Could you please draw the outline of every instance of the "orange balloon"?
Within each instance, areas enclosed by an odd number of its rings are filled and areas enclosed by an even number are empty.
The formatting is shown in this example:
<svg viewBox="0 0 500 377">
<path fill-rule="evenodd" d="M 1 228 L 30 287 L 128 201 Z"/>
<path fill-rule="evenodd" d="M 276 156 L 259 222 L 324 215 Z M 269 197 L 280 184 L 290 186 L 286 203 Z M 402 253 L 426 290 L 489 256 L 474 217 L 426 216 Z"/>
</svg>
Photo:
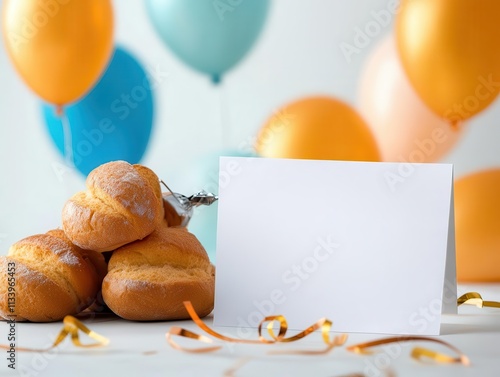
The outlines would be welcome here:
<svg viewBox="0 0 500 377">
<path fill-rule="evenodd" d="M 439 117 L 426 106 L 415 92 L 408 80 L 401 65 L 396 49 L 394 39 L 390 37 L 379 44 L 368 60 L 360 81 L 359 110 L 368 123 L 378 142 L 383 161 L 420 163 L 438 161 L 454 146 L 461 136 L 464 127 L 451 127 L 445 119 Z"/>
<path fill-rule="evenodd" d="M 460 179 L 455 182 L 455 213 L 456 235 L 457 277 L 460 282 L 500 282 L 500 168 L 481 172 Z"/>
<path fill-rule="evenodd" d="M 500 1 L 496 0 L 402 0 L 399 13 L 396 19 L 396 32 L 398 48 L 403 65 L 412 84 L 425 103 L 438 115 L 455 124 L 469 118 L 485 109 L 498 96 L 500 89 L 500 28 L 498 22 L 500 11 Z"/>
<path fill-rule="evenodd" d="M 113 49 L 113 16 L 111 0 L 53 0 L 49 1 L 31 0 L 5 0 L 3 11 L 3 33 L 8 52 L 18 72 L 32 90 L 45 100 L 60 106 L 76 100 L 90 90 L 106 67 Z"/>
<path fill-rule="evenodd" d="M 286 106 L 271 117 L 260 131 L 256 144 L 257 153 L 264 157 L 333 160 L 380 161 L 380 156 L 375 139 L 360 115 L 348 105 L 336 99 L 328 97 L 311 97 L 297 101 Z"/>
</svg>

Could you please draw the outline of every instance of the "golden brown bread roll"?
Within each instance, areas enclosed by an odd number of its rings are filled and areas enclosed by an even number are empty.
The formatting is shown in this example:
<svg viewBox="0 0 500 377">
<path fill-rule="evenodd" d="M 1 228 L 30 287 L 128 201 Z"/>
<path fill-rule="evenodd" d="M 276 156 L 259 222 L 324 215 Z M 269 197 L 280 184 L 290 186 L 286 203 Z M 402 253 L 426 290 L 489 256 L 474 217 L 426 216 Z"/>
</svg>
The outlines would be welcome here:
<svg viewBox="0 0 500 377">
<path fill-rule="evenodd" d="M 72 244 L 62 230 L 53 230 L 45 234 L 41 234 L 28 237 L 12 245 L 7 256 L 0 257 L 0 317 L 7 319 L 14 313 L 17 321 L 47 322 L 61 320 L 67 315 L 77 314 L 93 303 L 101 285 L 102 280 L 106 272 L 106 265 L 101 254 L 90 250 L 83 250 Z M 9 287 L 7 282 L 9 277 L 14 279 L 15 300 L 12 312 L 9 307 L 8 298 Z"/>
<path fill-rule="evenodd" d="M 105 306 L 102 299 L 101 289 L 102 281 L 107 273 L 107 266 L 106 255 L 95 251 L 82 249 L 72 243 L 67 237 L 62 229 L 54 229 L 56 230 L 51 230 L 46 233 L 47 234 L 57 237 L 61 239 L 67 243 L 69 247 L 75 247 L 83 256 L 85 258 L 89 259 L 93 266 L 94 266 L 99 278 L 99 286 L 98 291 L 95 296 L 95 300 L 93 302 L 86 310 L 90 312 L 98 313 L 106 311 L 107 308 Z"/>
<path fill-rule="evenodd" d="M 107 264 L 104 257 L 101 253 L 91 250 L 86 250 L 79 247 L 73 244 L 62 229 L 54 229 L 45 233 L 48 235 L 56 237 L 65 242 L 69 248 L 71 248 L 77 251 L 82 255 L 84 259 L 88 259 L 94 267 L 100 281 L 101 283 L 107 273 Z"/>
<path fill-rule="evenodd" d="M 87 191 L 76 193 L 64 206 L 62 216 L 63 228 L 70 241 L 82 248 L 101 252 L 110 251 L 133 241 L 141 239 L 152 233 L 155 228 L 161 223 L 163 216 L 163 206 L 162 195 L 158 178 L 152 170 L 140 165 L 132 165 L 124 161 L 114 161 L 100 166 L 90 173 L 86 181 Z"/>
<path fill-rule="evenodd" d="M 115 251 L 110 259 L 108 267 L 108 273 L 103 282 L 102 291 L 105 302 L 114 313 L 125 319 L 143 321 L 185 319 L 189 317 L 183 305 L 183 301 L 187 300 L 191 301 L 198 314 L 202 317 L 207 315 L 212 311 L 214 304 L 214 294 L 215 272 L 203 247 L 193 234 L 189 233 L 185 228 L 175 227 L 167 227 L 165 222 L 162 226 L 144 240 L 134 242 Z"/>
</svg>

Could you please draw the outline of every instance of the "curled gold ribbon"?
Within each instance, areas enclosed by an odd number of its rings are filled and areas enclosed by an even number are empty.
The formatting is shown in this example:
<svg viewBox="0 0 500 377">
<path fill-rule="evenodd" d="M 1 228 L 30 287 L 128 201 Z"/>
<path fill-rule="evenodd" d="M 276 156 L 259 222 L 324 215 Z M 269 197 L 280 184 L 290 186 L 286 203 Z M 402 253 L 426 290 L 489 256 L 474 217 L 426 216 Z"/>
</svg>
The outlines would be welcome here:
<svg viewBox="0 0 500 377">
<path fill-rule="evenodd" d="M 87 348 L 104 346 L 109 344 L 109 339 L 91 330 L 73 316 L 67 315 L 63 320 L 63 327 L 56 338 L 53 344 L 47 348 L 41 349 L 18 347 L 16 347 L 16 351 L 35 352 L 46 352 L 56 347 L 69 335 L 73 344 L 78 347 Z M 95 343 L 85 344 L 80 341 L 79 335 L 79 331 L 81 331 L 89 337 L 95 340 Z M 9 349 L 9 347 L 5 345 L 0 345 L 0 349 Z"/>
<path fill-rule="evenodd" d="M 411 357 L 419 361 L 422 361 L 427 358 L 439 363 L 459 363 L 465 365 L 471 365 L 468 357 L 455 347 L 447 342 L 438 339 L 418 336 L 403 336 L 399 337 L 391 337 L 358 344 L 347 347 L 348 351 L 360 354 L 372 354 L 373 352 L 371 348 L 387 344 L 403 342 L 404 341 L 424 341 L 438 343 L 454 351 L 458 356 L 454 357 L 428 349 L 419 347 L 416 347 L 412 350 Z"/>
<path fill-rule="evenodd" d="M 269 321 L 267 328 L 269 335 L 277 342 L 293 342 L 301 339 L 307 336 L 313 332 L 320 329 L 322 334 L 323 342 L 328 346 L 322 350 L 298 350 L 276 351 L 271 351 L 270 354 L 291 354 L 314 355 L 323 354 L 327 353 L 334 348 L 338 346 L 342 346 L 347 340 L 347 334 L 343 334 L 330 339 L 330 333 L 332 322 L 326 318 L 322 318 L 304 330 L 297 334 L 288 338 L 285 337 L 286 331 L 288 327 L 286 320 L 283 316 L 279 315 L 280 316 L 272 316 L 264 318 L 258 326 L 259 339 L 261 335 L 262 326 L 265 322 Z M 278 335 L 275 335 L 274 330 L 274 323 L 277 319 L 280 323 L 280 331 Z"/>
<path fill-rule="evenodd" d="M 251 340 L 234 338 L 223 335 L 208 327 L 199 317 L 190 301 L 185 301 L 184 305 L 191 318 L 199 328 L 215 338 L 226 342 L 252 344 L 271 344 L 297 341 L 307 336 L 316 330 L 321 329 L 324 343 L 327 345 L 326 349 L 317 351 L 310 350 L 302 351 L 297 350 L 291 351 L 280 351 L 271 353 L 290 354 L 320 354 L 328 352 L 335 347 L 343 345 L 347 339 L 347 335 L 337 336 L 330 340 L 329 332 L 333 323 L 324 317 L 298 334 L 287 338 L 286 333 L 288 329 L 288 325 L 284 316 L 278 315 L 265 317 L 260 323 L 258 327 L 258 340 Z M 214 343 L 211 339 L 182 328 L 176 327 L 172 327 L 166 334 L 166 338 L 169 344 L 174 348 L 182 351 L 196 353 L 212 352 L 220 349 L 222 346 L 216 346 L 197 348 L 190 348 L 182 347 L 171 338 L 177 336 L 193 339 L 205 343 Z M 262 333 L 263 326 L 267 323 L 266 329 L 271 339 L 267 339 Z M 278 335 L 274 330 L 274 325 L 277 321 L 279 325 Z"/>
<path fill-rule="evenodd" d="M 457 305 L 459 306 L 464 304 L 467 305 L 474 305 L 480 308 L 485 307 L 489 307 L 500 308 L 500 302 L 490 301 L 485 301 L 479 293 L 475 292 L 469 292 L 464 294 L 457 299 Z"/>
</svg>

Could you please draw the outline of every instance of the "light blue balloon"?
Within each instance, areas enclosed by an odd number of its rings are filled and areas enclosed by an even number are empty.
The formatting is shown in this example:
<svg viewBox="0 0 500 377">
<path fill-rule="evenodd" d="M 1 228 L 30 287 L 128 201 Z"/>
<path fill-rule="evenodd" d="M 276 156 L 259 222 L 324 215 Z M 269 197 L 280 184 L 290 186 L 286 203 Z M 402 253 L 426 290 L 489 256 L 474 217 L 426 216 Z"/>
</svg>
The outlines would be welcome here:
<svg viewBox="0 0 500 377">
<path fill-rule="evenodd" d="M 124 49 L 117 47 L 109 66 L 96 86 L 81 100 L 63 109 L 71 130 L 73 158 L 74 165 L 82 174 L 86 175 L 95 168 L 104 163 L 115 160 L 124 160 L 130 163 L 139 163 L 147 147 L 152 130 L 154 106 L 153 101 L 152 84 L 146 72 L 137 60 Z M 42 108 L 46 126 L 53 141 L 60 152 L 65 156 L 64 136 L 62 119 L 57 115 L 53 106 L 43 103 Z"/>
<path fill-rule="evenodd" d="M 196 207 L 191 220 L 188 226 L 189 231 L 195 234 L 205 248 L 212 262 L 215 263 L 218 207 L 218 203 L 216 202 L 210 206 L 204 206 Z M 198 175 L 197 180 L 202 183 L 199 189 L 203 189 L 218 194 L 219 164 L 219 156 L 249 157 L 258 157 L 255 153 L 238 151 L 232 151 L 224 151 L 206 156 L 197 163 L 194 170 Z"/>
<path fill-rule="evenodd" d="M 214 83 L 219 82 L 222 75 L 236 65 L 250 49 L 258 37 L 264 25 L 269 6 L 269 0 L 146 0 L 149 15 L 156 30 L 164 42 L 180 59 L 193 68 L 211 76 Z"/>
</svg>

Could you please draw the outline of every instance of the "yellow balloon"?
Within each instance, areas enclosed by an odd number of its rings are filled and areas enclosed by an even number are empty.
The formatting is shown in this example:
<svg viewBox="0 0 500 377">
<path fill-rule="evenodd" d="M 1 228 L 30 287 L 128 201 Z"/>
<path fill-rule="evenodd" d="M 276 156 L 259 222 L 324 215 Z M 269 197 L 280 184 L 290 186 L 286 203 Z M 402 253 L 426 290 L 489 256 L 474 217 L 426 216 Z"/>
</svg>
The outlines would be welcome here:
<svg viewBox="0 0 500 377">
<path fill-rule="evenodd" d="M 456 235 L 457 277 L 460 282 L 500 282 L 500 169 L 492 169 L 467 176 L 458 180 L 455 184 L 455 213 Z"/>
<path fill-rule="evenodd" d="M 480 112 L 496 99 L 500 89 L 500 28 L 497 23 L 500 16 L 500 0 L 402 0 L 400 10 L 396 19 L 396 31 L 398 50 L 405 70 L 414 88 L 423 100 L 438 116 L 443 117 L 454 125 Z"/>
<path fill-rule="evenodd" d="M 32 90 L 45 100 L 60 106 L 76 100 L 90 90 L 106 67 L 113 49 L 113 14 L 110 0 L 5 0 L 3 10 L 3 33 L 7 49 L 11 59 L 18 72 Z"/>
<path fill-rule="evenodd" d="M 309 97 L 285 106 L 270 118 L 259 133 L 256 144 L 257 153 L 264 157 L 307 159 L 371 161 L 380 161 L 380 154 L 374 137 L 366 124 L 358 113 L 348 105 L 336 99 L 328 97 Z"/>
</svg>

